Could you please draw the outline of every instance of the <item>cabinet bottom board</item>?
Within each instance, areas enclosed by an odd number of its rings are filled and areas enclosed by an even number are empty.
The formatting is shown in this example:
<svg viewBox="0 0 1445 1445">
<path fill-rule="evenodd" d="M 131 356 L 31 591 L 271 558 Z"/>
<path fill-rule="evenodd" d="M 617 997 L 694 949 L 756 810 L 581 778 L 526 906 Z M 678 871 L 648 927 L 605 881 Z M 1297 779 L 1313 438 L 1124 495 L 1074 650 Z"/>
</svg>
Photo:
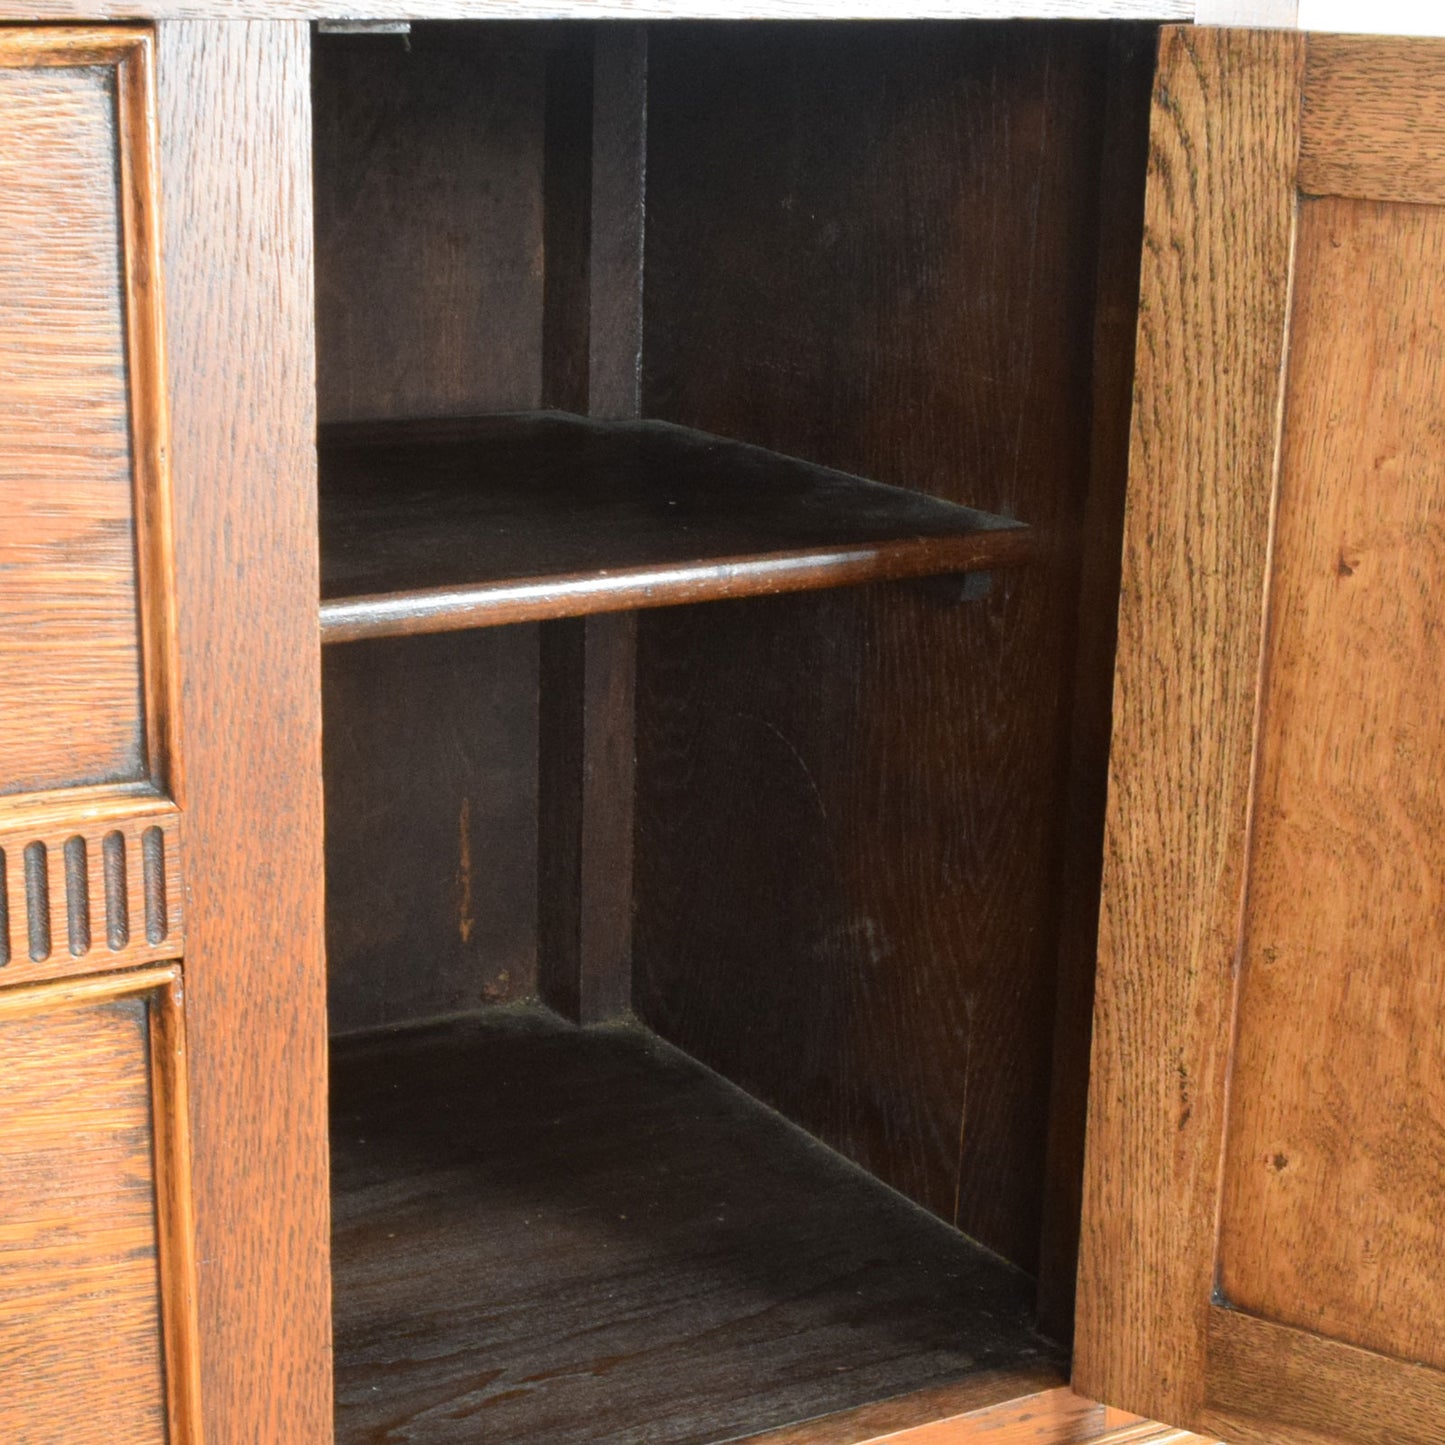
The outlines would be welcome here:
<svg viewBox="0 0 1445 1445">
<path fill-rule="evenodd" d="M 550 1445 L 709 1445 L 977 1376 L 1057 1370 L 1061 1355 L 1033 1331 L 1033 1282 L 635 1024 L 576 1029 L 540 1008 L 525 1005 L 431 1026 L 338 1039 L 332 1047 L 333 1268 L 338 1442 L 546 1441 Z"/>
</svg>

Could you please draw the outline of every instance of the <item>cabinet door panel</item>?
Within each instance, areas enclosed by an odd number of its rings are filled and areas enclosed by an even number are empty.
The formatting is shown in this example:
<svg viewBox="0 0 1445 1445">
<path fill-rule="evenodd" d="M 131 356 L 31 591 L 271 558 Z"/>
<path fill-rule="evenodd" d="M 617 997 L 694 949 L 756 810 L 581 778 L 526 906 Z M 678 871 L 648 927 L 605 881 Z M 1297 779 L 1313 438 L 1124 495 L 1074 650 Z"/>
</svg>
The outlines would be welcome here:
<svg viewBox="0 0 1445 1445">
<path fill-rule="evenodd" d="M 192 1376 L 189 1263 L 183 1218 L 176 1217 L 184 1171 L 178 1000 L 171 992 L 176 970 L 166 969 L 88 982 L 0 992 L 0 1377 L 11 1384 L 0 1396 L 0 1433 L 6 1440 L 91 1445 L 136 1445 L 193 1439 L 185 1396 Z M 168 1355 L 162 1340 L 181 1348 Z"/>
<path fill-rule="evenodd" d="M 153 279 L 157 268 L 146 108 L 148 37 L 135 31 L 0 30 L 0 616 L 0 796 L 90 786 L 162 783 L 168 739 L 167 598 L 158 375 L 160 343 Z"/>
<path fill-rule="evenodd" d="M 1156 93 L 1115 712 L 1076 1383 L 1110 1402 L 1244 1441 L 1442 1441 L 1445 1433 L 1445 825 L 1439 782 L 1445 767 L 1445 200 L 1445 43 L 1166 31 Z"/>
</svg>

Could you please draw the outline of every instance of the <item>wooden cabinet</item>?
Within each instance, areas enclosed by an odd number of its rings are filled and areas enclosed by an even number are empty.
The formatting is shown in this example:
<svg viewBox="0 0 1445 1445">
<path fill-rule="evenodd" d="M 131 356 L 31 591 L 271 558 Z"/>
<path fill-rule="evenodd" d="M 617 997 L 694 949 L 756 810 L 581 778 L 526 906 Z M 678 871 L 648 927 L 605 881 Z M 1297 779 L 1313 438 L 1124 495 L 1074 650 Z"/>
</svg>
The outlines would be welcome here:
<svg viewBox="0 0 1445 1445">
<path fill-rule="evenodd" d="M 1445 1432 L 1441 1059 L 1441 819 L 1433 781 L 1440 746 L 1439 524 L 1445 457 L 1439 402 L 1445 351 L 1439 280 L 1445 235 L 1445 44 L 1166 31 L 1156 103 L 1111 776 L 1077 1369 L 1083 1389 L 1243 1440 L 1439 1440 Z"/>
<path fill-rule="evenodd" d="M 147 25 L 0 28 L 0 1398 L 3 1432 L 22 1441 L 712 1441 L 1171 1440 L 1180 1425 L 1235 1443 L 1445 1440 L 1441 1195 L 1435 494 L 1445 483 L 1437 219 L 1445 178 L 1445 46 L 1152 26 L 1174 11 L 1110 4 L 1111 23 L 571 24 L 458 3 L 402 29 L 230 13 L 221 2 Z"/>
</svg>

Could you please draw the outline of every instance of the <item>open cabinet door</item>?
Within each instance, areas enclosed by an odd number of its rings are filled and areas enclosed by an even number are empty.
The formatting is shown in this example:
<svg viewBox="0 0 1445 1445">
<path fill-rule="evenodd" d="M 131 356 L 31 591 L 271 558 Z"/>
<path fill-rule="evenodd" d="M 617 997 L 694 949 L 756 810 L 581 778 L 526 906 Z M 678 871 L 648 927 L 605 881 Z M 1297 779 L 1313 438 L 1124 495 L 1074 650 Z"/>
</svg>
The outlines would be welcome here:
<svg viewBox="0 0 1445 1445">
<path fill-rule="evenodd" d="M 1445 43 L 1177 29 L 1164 32 L 1155 97 L 1119 643 L 1078 1321 L 1076 1388 L 1118 1406 L 1243 1442 L 1439 1442 L 1445 1439 L 1445 524 Z"/>
</svg>

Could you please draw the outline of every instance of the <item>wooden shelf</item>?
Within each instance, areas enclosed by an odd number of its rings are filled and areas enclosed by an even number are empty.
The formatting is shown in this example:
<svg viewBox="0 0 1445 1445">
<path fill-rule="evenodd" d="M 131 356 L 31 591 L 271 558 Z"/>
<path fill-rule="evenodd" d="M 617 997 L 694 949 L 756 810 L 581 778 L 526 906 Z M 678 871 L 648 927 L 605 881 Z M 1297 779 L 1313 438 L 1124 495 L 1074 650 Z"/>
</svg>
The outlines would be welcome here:
<svg viewBox="0 0 1445 1445">
<path fill-rule="evenodd" d="M 1027 558 L 1031 533 L 1020 524 L 918 493 L 874 483 L 758 448 L 659 422 L 601 422 L 560 413 L 523 413 L 458 421 L 358 424 L 322 428 L 320 440 L 323 641 L 436 631 L 1011 566 Z"/>
<path fill-rule="evenodd" d="M 446 1025 L 341 1039 L 332 1044 L 333 1250 L 337 1441 L 546 1441 L 551 1445 L 724 1441 L 899 1395 L 1002 1375 L 1049 1376 L 1062 1357 L 1032 1332 L 1032 1286 L 1025 1276 L 833 1155 L 773 1113 L 633 1024 L 576 1030 L 540 1008 L 513 1008 Z"/>
</svg>

